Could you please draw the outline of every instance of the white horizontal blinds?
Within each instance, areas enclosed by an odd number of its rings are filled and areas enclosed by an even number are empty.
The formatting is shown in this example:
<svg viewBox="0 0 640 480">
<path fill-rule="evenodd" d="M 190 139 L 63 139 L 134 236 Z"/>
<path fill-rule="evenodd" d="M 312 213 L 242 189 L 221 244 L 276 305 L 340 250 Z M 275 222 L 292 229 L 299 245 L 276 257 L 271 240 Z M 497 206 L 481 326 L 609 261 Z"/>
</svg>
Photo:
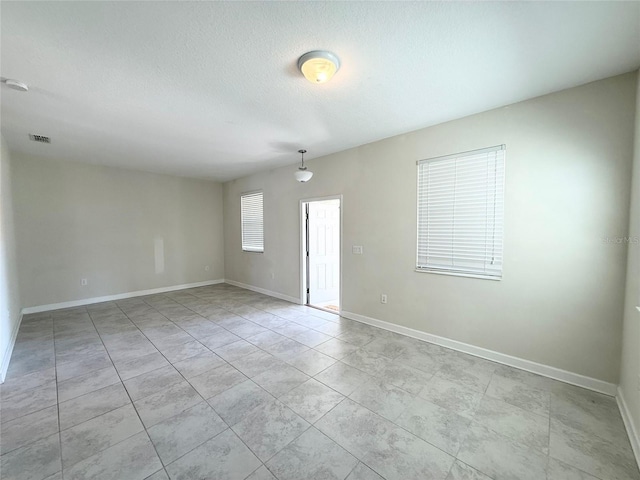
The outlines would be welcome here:
<svg viewBox="0 0 640 480">
<path fill-rule="evenodd" d="M 418 162 L 418 238 L 417 269 L 492 277 L 502 277 L 503 253 L 505 151 L 503 145 L 485 149 L 422 161 Z"/>
<path fill-rule="evenodd" d="M 255 192 L 241 195 L 241 214 L 242 236 L 242 250 L 253 252 L 264 252 L 264 231 L 263 208 L 263 192 Z"/>
</svg>

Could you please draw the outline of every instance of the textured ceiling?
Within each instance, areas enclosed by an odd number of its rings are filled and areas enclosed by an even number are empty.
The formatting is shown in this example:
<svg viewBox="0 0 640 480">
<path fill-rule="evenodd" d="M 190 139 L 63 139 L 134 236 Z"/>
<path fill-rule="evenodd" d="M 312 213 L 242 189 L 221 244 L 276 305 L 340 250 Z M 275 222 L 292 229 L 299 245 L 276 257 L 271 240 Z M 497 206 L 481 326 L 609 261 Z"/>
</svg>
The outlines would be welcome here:
<svg viewBox="0 0 640 480">
<path fill-rule="evenodd" d="M 640 66 L 640 2 L 479 2 L 475 3 L 401 2 L 1 2 L 1 77 L 19 79 L 31 87 L 27 94 L 1 87 L 2 131 L 11 150 L 53 157 L 165 173 L 224 180 L 298 161 L 297 149 L 306 148 L 310 159 L 362 144 L 632 70 Z M 312 85 L 295 70 L 298 56 L 312 49 L 329 49 L 342 59 L 342 68 L 329 84 Z M 50 146 L 28 141 L 29 132 L 52 137 Z"/>
</svg>

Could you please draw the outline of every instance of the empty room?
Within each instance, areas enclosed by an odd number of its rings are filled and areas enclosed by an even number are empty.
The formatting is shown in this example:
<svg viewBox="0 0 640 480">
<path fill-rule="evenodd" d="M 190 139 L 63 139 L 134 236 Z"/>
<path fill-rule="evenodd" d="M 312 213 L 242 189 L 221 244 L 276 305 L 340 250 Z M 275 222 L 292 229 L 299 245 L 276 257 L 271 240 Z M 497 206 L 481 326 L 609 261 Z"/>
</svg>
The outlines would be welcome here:
<svg viewBox="0 0 640 480">
<path fill-rule="evenodd" d="M 0 12 L 0 479 L 16 480 L 640 480 L 640 2 L 199 1 L 1 1 Z"/>
</svg>

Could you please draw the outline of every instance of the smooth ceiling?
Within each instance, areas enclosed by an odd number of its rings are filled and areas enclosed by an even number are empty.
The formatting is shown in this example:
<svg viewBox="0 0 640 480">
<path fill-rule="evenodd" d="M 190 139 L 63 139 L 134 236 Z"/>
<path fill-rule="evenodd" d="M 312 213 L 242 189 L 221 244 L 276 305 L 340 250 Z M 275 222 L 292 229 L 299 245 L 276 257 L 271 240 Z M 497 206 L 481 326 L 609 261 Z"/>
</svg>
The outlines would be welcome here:
<svg viewBox="0 0 640 480">
<path fill-rule="evenodd" d="M 415 2 L 1 2 L 1 76 L 29 83 L 30 91 L 22 94 L 2 86 L 2 130 L 11 151 L 170 174 L 226 180 L 298 161 L 298 148 L 308 149 L 308 159 L 639 68 L 640 64 L 640 2 Z M 329 84 L 312 86 L 295 68 L 298 56 L 312 49 L 329 49 L 342 59 L 342 68 Z M 29 142 L 28 133 L 51 136 L 50 146 Z"/>
</svg>

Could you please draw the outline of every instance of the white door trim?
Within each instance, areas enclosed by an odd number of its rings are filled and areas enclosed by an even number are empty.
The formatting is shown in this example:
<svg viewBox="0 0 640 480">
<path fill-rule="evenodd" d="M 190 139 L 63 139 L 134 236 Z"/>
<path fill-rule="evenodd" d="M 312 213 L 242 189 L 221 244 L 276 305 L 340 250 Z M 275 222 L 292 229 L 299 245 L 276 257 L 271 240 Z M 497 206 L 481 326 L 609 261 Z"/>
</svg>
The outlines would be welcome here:
<svg viewBox="0 0 640 480">
<path fill-rule="evenodd" d="M 340 203 L 340 233 L 340 248 L 340 259 L 339 266 L 340 270 L 339 301 L 339 305 L 340 311 L 342 311 L 343 263 L 343 194 L 337 194 L 335 195 L 308 198 L 299 200 L 300 224 L 299 228 L 300 236 L 300 264 L 299 268 L 300 274 L 300 304 L 306 305 L 306 262 L 305 249 L 306 245 L 305 228 L 305 213 L 304 208 L 305 204 L 318 201 L 334 200 L 337 199 Z"/>
</svg>

